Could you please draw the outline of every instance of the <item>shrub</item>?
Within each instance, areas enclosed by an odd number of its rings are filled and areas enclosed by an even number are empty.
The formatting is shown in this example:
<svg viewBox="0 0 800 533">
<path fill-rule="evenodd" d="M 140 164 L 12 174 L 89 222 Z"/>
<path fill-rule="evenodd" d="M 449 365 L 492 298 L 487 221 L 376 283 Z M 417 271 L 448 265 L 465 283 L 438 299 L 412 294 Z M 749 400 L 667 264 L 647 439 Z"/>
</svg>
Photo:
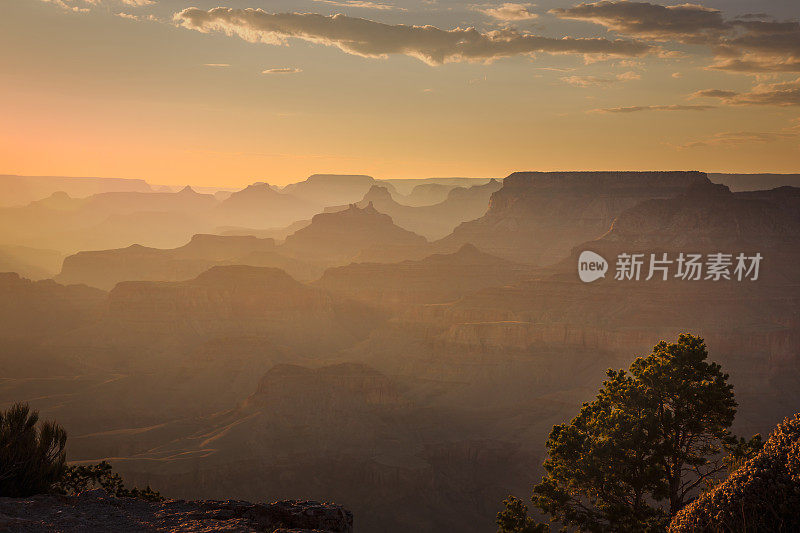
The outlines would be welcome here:
<svg viewBox="0 0 800 533">
<path fill-rule="evenodd" d="M 44 422 L 39 424 L 39 411 L 31 411 L 27 404 L 17 403 L 6 411 L 0 411 L 0 496 L 13 497 L 24 497 L 49 491 L 52 485 L 61 478 L 65 470 L 65 447 L 67 435 L 63 428 L 53 422 Z"/>
<path fill-rule="evenodd" d="M 160 501 L 164 499 L 158 491 L 151 489 L 149 485 L 144 489 L 135 488 L 129 489 L 125 488 L 123 481 L 119 474 L 115 473 L 109 463 L 103 461 L 93 465 L 68 465 L 59 483 L 54 487 L 57 492 L 69 495 L 75 495 L 86 490 L 100 487 L 107 491 L 110 495 L 118 497 L 132 497 L 152 501 Z"/>
</svg>

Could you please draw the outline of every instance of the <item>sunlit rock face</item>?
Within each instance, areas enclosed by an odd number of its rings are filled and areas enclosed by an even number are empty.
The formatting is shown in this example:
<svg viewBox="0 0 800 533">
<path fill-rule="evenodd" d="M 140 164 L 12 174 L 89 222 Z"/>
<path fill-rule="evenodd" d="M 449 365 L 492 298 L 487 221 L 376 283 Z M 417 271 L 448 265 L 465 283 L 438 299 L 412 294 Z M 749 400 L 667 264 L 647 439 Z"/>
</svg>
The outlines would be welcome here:
<svg viewBox="0 0 800 533">
<path fill-rule="evenodd" d="M 437 243 L 440 249 L 454 248 L 469 241 L 481 250 L 507 259 L 537 264 L 552 264 L 563 258 L 575 245 L 601 236 L 608 231 L 614 219 L 625 210 L 645 200 L 659 198 L 671 198 L 695 185 L 710 183 L 703 172 L 516 172 L 503 181 L 503 187 L 492 195 L 488 212 L 479 219 L 461 224 L 452 234 Z"/>
</svg>

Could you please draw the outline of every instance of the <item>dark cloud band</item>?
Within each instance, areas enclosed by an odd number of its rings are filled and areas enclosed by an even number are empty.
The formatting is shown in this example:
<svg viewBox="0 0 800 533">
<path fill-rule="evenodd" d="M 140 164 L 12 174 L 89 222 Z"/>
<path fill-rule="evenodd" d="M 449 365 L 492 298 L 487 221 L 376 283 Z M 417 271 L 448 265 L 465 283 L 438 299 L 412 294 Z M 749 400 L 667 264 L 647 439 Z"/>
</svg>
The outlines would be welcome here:
<svg viewBox="0 0 800 533">
<path fill-rule="evenodd" d="M 601 25 L 620 34 L 639 39 L 687 44 L 701 44 L 711 46 L 717 61 L 710 68 L 720 70 L 749 73 L 770 72 L 800 72 L 800 23 L 793 21 L 782 22 L 759 20 L 754 17 L 726 20 L 720 11 L 689 3 L 673 6 L 666 6 L 645 2 L 634 2 L 611 0 L 604 0 L 599 2 L 583 4 L 569 8 L 551 10 L 553 14 L 562 18 L 586 21 Z"/>
<path fill-rule="evenodd" d="M 548 53 L 629 57 L 645 55 L 652 47 L 644 43 L 624 39 L 612 40 L 601 38 L 548 38 L 506 29 L 483 33 L 473 28 L 445 30 L 432 26 L 393 25 L 338 14 L 333 16 L 305 13 L 271 13 L 258 9 L 237 9 L 218 7 L 207 11 L 196 8 L 189 8 L 175 14 L 174 20 L 184 27 L 203 32 L 219 31 L 254 42 L 281 44 L 292 38 L 337 47 L 347 53 L 368 57 L 383 57 L 393 54 L 415 57 L 431 65 L 462 61 L 489 61 L 500 58 L 544 52 Z"/>
<path fill-rule="evenodd" d="M 633 106 L 609 108 L 597 109 L 593 112 L 606 113 L 632 113 L 650 111 L 705 111 L 716 108 L 715 106 L 709 105 L 683 105 L 673 104 L 671 105 L 659 105 L 637 106 Z"/>
<path fill-rule="evenodd" d="M 692 96 L 696 98 L 718 98 L 724 103 L 730 105 L 768 105 L 789 106 L 800 105 L 800 77 L 792 81 L 773 83 L 765 83 L 757 85 L 750 91 L 744 92 L 729 91 L 714 89 L 697 91 Z"/>
</svg>

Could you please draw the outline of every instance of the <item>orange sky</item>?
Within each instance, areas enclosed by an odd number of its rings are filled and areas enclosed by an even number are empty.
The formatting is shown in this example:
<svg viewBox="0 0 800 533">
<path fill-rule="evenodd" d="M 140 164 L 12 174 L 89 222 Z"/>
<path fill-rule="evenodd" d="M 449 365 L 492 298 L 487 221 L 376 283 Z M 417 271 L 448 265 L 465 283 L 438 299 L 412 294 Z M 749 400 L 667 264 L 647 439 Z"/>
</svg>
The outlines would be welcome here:
<svg viewBox="0 0 800 533">
<path fill-rule="evenodd" d="M 277 2 L 261 13 L 234 10 L 263 3 L 223 2 L 231 11 L 208 11 L 221 2 L 200 3 L 198 12 L 184 12 L 185 3 L 124 0 L 51 2 L 12 0 L 0 24 L 0 49 L 13 51 L 0 56 L 0 173 L 137 177 L 154 183 L 238 186 L 260 180 L 282 185 L 316 173 L 365 173 L 381 178 L 448 176 L 503 176 L 515 170 L 602 169 L 694 169 L 725 172 L 800 172 L 800 51 L 772 44 L 789 40 L 735 20 L 751 7 L 780 19 L 800 17 L 800 7 L 781 8 L 781 2 L 734 2 L 737 10 L 717 12 L 711 2 L 702 9 L 704 27 L 680 28 L 691 19 L 675 8 L 663 12 L 673 19 L 668 27 L 640 27 L 627 20 L 623 4 L 611 15 L 594 7 L 575 10 L 577 3 L 485 4 L 398 2 L 355 7 L 316 2 Z M 730 43 L 747 31 L 766 43 L 758 48 L 737 50 L 740 68 L 729 68 L 728 58 L 714 57 L 713 43 Z M 566 38 L 575 39 L 574 51 L 551 54 Z M 689 43 L 685 33 L 705 36 L 706 44 Z M 635 56 L 615 43 L 635 43 Z M 652 3 L 655 20 L 662 21 L 661 6 Z M 594 47 L 612 48 L 613 54 L 595 53 Z M 320 14 L 314 19 L 289 12 Z M 412 29 L 429 23 L 434 30 Z M 472 25 L 475 32 L 457 33 Z"/>
</svg>

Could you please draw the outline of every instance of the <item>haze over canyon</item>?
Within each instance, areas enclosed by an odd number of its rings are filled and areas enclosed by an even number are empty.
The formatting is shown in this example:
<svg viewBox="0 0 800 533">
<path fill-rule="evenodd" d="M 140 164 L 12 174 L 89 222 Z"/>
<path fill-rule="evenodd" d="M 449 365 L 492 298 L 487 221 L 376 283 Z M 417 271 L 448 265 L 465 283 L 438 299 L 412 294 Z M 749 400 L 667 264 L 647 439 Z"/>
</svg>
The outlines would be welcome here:
<svg viewBox="0 0 800 533">
<path fill-rule="evenodd" d="M 144 181 L 1 177 L 6 207 L 0 208 L 3 271 L 0 277 L 0 351 L 5 372 L 0 388 L 3 403 L 24 400 L 69 428 L 68 456 L 75 461 L 109 460 L 125 478 L 174 498 L 271 500 L 294 498 L 334 501 L 353 511 L 358 531 L 488 531 L 506 494 L 525 494 L 540 475 L 544 443 L 551 426 L 569 419 L 602 381 L 605 369 L 621 367 L 659 341 L 689 330 L 703 336 L 715 358 L 730 373 L 740 407 L 735 427 L 743 434 L 768 431 L 800 402 L 799 323 L 800 193 L 797 176 L 708 175 L 701 172 L 516 172 L 503 179 L 378 180 L 362 175 L 317 175 L 282 188 L 259 182 L 237 191 L 155 190 Z M 614 279 L 614 259 L 622 252 L 676 256 L 681 253 L 759 253 L 764 257 L 757 280 Z M 577 278 L 578 253 L 589 249 L 612 262 L 606 278 L 587 285 Z"/>
</svg>

